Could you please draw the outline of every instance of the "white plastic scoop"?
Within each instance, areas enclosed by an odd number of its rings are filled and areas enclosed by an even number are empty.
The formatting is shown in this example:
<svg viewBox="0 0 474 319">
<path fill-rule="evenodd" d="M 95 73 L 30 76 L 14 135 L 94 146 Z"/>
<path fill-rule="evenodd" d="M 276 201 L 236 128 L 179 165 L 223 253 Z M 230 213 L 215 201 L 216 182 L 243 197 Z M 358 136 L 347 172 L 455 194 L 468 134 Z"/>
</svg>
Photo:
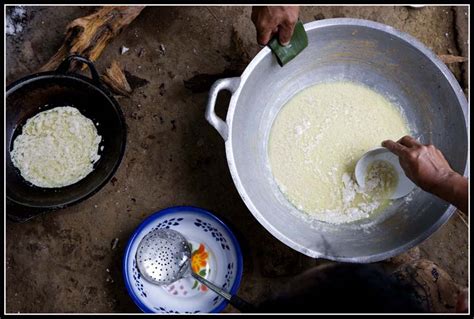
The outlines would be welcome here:
<svg viewBox="0 0 474 319">
<path fill-rule="evenodd" d="M 357 163 L 355 169 L 355 177 L 357 182 L 359 186 L 364 187 L 366 180 L 367 170 L 373 162 L 378 161 L 386 161 L 390 163 L 394 168 L 398 176 L 398 180 L 395 189 L 389 199 L 397 199 L 405 196 L 409 194 L 416 186 L 405 174 L 399 162 L 399 158 L 394 154 L 387 149 L 383 147 L 379 147 L 369 151 L 362 156 Z"/>
</svg>

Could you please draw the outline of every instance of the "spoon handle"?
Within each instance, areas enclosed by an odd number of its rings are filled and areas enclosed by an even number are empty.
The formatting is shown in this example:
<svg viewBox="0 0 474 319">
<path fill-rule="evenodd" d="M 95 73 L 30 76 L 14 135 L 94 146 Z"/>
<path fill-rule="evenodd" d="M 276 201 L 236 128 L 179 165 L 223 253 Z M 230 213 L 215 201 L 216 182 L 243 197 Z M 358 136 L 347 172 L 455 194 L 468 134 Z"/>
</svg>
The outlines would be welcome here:
<svg viewBox="0 0 474 319">
<path fill-rule="evenodd" d="M 233 306 L 239 310 L 244 313 L 255 313 L 257 312 L 257 308 L 253 305 L 244 300 L 236 295 L 233 295 L 230 300 L 229 303 Z"/>
<path fill-rule="evenodd" d="M 224 298 L 229 301 L 231 300 L 232 296 L 232 295 L 227 292 L 226 291 L 210 282 L 197 274 L 193 272 L 192 271 L 192 276 L 201 283 L 203 284 L 212 290 L 220 296 Z"/>
<path fill-rule="evenodd" d="M 255 307 L 239 297 L 235 295 L 230 294 L 221 288 L 217 286 L 195 273 L 192 271 L 192 276 L 198 281 L 202 284 L 206 286 L 220 296 L 226 299 L 233 306 L 243 312 L 255 312 L 256 308 Z"/>
</svg>

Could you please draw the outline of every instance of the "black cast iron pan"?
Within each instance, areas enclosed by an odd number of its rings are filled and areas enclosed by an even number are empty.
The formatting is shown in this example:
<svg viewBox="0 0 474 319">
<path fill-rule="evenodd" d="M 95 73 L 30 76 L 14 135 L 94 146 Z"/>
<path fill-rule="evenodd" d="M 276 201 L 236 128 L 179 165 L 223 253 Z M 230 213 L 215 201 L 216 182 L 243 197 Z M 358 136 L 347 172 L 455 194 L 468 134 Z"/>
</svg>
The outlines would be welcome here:
<svg viewBox="0 0 474 319">
<path fill-rule="evenodd" d="M 85 58 L 77 55 L 71 55 L 60 65 L 56 71 L 39 73 L 28 76 L 17 81 L 8 86 L 6 92 L 6 142 L 5 146 L 6 174 L 7 215 L 13 220 L 22 221 L 30 218 L 39 213 L 72 205 L 84 200 L 91 196 L 104 186 L 112 177 L 119 165 L 124 154 L 126 142 L 126 129 L 124 117 L 120 107 L 109 91 L 101 85 L 99 76 L 92 62 Z M 103 150 L 99 152 L 101 156 L 94 166 L 94 171 L 80 181 L 72 185 L 60 188 L 42 188 L 35 186 L 23 179 L 19 172 L 12 164 L 10 154 L 15 137 L 21 133 L 22 127 L 28 119 L 40 112 L 59 106 L 74 106 L 85 116 L 91 119 L 96 125 L 98 132 L 102 137 Z M 87 64 L 91 74 L 92 79 L 68 71 L 70 64 L 76 61 Z"/>
</svg>

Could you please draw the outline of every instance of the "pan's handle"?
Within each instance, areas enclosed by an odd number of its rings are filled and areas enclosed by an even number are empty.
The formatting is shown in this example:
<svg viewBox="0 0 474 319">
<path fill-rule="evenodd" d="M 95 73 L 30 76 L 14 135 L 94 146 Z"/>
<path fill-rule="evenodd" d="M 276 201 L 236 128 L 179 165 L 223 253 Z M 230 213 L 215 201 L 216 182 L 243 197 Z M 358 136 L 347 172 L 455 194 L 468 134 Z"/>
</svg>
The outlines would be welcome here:
<svg viewBox="0 0 474 319">
<path fill-rule="evenodd" d="M 233 94 L 239 86 L 240 82 L 240 77 L 229 78 L 221 79 L 215 82 L 212 86 L 210 90 L 205 115 L 206 120 L 216 129 L 225 141 L 227 140 L 228 136 L 228 126 L 226 122 L 216 115 L 215 111 L 215 107 L 216 101 L 218 95 L 221 90 L 227 90 Z"/>
<path fill-rule="evenodd" d="M 72 54 L 74 55 L 69 55 L 59 66 L 56 71 L 56 72 L 63 73 L 67 73 L 71 64 L 74 60 L 84 63 L 88 66 L 91 74 L 92 80 L 98 84 L 100 84 L 100 77 L 94 65 L 90 60 L 83 56 L 76 54 Z"/>
</svg>

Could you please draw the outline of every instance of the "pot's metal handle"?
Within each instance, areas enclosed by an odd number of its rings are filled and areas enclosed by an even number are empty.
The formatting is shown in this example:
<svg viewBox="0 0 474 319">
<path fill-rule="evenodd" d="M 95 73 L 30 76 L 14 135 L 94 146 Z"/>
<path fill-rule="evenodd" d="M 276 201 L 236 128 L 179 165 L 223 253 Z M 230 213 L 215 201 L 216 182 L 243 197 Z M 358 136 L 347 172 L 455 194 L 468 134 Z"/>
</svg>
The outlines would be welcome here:
<svg viewBox="0 0 474 319">
<path fill-rule="evenodd" d="M 212 86 L 210 90 L 205 115 L 206 120 L 216 129 L 225 141 L 227 141 L 228 135 L 228 126 L 226 122 L 216 115 L 215 110 L 215 106 L 216 100 L 218 95 L 221 90 L 227 90 L 233 94 L 239 86 L 240 82 L 240 77 L 229 78 L 221 79 L 215 82 Z"/>
<path fill-rule="evenodd" d="M 77 54 L 72 54 L 74 55 L 69 55 L 59 66 L 56 70 L 56 72 L 63 73 L 67 73 L 71 64 L 74 60 L 84 63 L 87 65 L 90 71 L 91 75 L 93 81 L 100 85 L 101 84 L 100 79 L 100 77 L 92 61 L 91 61 L 85 57 Z"/>
</svg>

